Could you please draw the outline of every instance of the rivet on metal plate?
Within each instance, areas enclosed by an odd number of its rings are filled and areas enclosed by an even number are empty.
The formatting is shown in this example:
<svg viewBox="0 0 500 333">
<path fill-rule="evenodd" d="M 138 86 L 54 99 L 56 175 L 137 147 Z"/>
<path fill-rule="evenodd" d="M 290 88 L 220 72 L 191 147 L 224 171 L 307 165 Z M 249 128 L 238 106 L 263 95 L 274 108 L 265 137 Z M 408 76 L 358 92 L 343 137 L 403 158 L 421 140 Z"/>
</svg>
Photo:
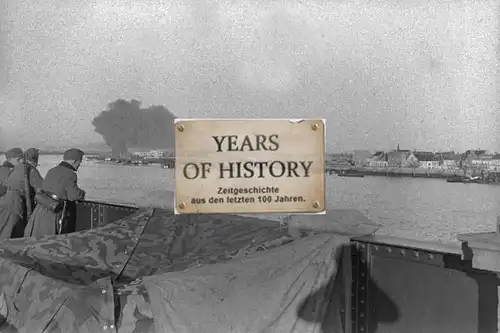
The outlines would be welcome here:
<svg viewBox="0 0 500 333">
<path fill-rule="evenodd" d="M 403 256 L 405 256 L 405 250 L 400 250 L 400 254 Z"/>
<path fill-rule="evenodd" d="M 362 244 L 361 243 L 360 248 L 364 249 L 366 247 L 364 246 L 366 245 Z"/>
<path fill-rule="evenodd" d="M 433 260 L 434 258 L 435 257 L 431 254 L 429 254 L 428 257 L 429 260 Z"/>
<path fill-rule="evenodd" d="M 392 252 L 392 249 L 390 247 L 388 247 L 386 248 L 387 252 L 390 252 L 388 253 Z"/>
<path fill-rule="evenodd" d="M 416 251 L 415 250 L 414 255 L 417 259 L 418 258 L 420 257 L 419 253 Z"/>
</svg>

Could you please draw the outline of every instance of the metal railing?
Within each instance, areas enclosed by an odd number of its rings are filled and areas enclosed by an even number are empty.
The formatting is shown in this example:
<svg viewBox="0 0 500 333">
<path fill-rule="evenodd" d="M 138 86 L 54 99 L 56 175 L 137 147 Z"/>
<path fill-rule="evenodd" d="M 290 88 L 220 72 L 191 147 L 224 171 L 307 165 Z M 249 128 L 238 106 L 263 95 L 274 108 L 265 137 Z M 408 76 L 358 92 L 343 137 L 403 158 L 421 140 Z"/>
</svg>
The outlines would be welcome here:
<svg viewBox="0 0 500 333">
<path fill-rule="evenodd" d="M 102 226 L 109 223 L 113 222 L 132 214 L 138 210 L 138 207 L 99 202 L 95 201 L 77 201 L 76 215 L 77 217 L 75 231 L 79 231 L 86 230 Z"/>
<path fill-rule="evenodd" d="M 371 236 L 351 239 L 350 254 L 350 272 L 343 271 L 344 276 L 351 276 L 351 284 L 345 291 L 351 294 L 345 301 L 345 322 L 350 324 L 345 326 L 345 332 L 368 333 L 382 332 L 387 333 L 413 332 L 432 333 L 490 333 L 497 332 L 498 320 L 498 280 L 496 272 L 474 268 L 470 257 L 464 256 L 463 249 L 450 247 L 439 244 L 428 244 L 395 238 Z"/>
</svg>

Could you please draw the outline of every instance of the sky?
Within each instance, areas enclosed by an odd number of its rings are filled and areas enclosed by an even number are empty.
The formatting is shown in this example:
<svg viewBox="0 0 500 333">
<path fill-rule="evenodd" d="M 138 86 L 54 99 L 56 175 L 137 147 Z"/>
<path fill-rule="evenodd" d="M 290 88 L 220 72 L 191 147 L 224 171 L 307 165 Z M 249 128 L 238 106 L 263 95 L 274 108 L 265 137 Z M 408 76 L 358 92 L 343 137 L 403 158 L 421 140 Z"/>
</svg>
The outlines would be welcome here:
<svg viewBox="0 0 500 333">
<path fill-rule="evenodd" d="M 327 150 L 395 148 L 398 142 L 402 148 L 432 150 L 481 148 L 500 151 L 500 138 L 498 134 L 499 2 L 494 0 L 391 0 L 337 1 L 191 0 L 139 1 L 11 0 L 0 3 L 0 145 L 68 146 L 86 142 L 100 141 L 101 137 L 93 131 L 92 119 L 110 103 L 118 98 L 141 100 L 144 105 L 159 104 L 169 108 L 177 117 L 190 118 L 242 117 L 247 118 L 325 118 L 327 125 Z"/>
</svg>

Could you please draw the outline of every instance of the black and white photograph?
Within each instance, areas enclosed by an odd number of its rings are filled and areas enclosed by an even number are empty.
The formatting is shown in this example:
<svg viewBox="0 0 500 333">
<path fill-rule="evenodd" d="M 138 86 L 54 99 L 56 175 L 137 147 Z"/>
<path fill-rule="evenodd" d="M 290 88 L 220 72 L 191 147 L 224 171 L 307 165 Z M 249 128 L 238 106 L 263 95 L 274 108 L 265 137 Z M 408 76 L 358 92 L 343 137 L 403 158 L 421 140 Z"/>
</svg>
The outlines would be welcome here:
<svg viewBox="0 0 500 333">
<path fill-rule="evenodd" d="M 500 333 L 500 43 L 500 2 L 491 0 L 338 0 L 128 0 L 5 0 L 0 3 L 0 333 L 412 333 Z"/>
</svg>

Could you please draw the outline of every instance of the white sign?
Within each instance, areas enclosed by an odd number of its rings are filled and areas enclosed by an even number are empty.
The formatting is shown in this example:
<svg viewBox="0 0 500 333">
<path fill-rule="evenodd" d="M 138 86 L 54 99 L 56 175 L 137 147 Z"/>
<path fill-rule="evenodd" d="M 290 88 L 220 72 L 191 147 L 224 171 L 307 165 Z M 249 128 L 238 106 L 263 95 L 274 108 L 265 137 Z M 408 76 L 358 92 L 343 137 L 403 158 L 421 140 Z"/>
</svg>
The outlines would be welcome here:
<svg viewBox="0 0 500 333">
<path fill-rule="evenodd" d="M 319 213 L 325 211 L 325 123 L 323 119 L 298 121 L 277 119 L 265 120 L 248 119 L 234 120 L 225 119 L 203 120 L 191 119 L 187 120 L 178 119 L 175 123 L 176 165 L 176 199 L 175 214 L 194 213 Z"/>
</svg>

